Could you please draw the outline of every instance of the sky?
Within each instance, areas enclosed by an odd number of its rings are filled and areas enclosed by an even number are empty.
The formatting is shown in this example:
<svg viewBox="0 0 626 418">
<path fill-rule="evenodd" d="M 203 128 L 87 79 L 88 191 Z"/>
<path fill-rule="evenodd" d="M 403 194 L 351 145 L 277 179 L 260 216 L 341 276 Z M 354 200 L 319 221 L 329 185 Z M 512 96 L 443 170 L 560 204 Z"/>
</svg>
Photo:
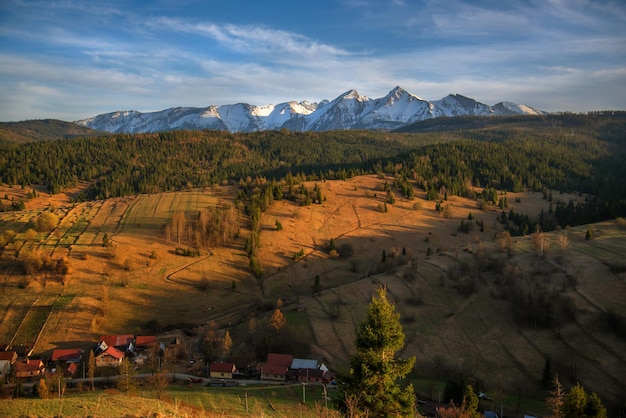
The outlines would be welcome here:
<svg viewBox="0 0 626 418">
<path fill-rule="evenodd" d="M 0 122 L 51 118 L 72 121 L 118 110 L 156 111 L 179 106 L 202 107 L 243 102 L 256 105 L 275 104 L 292 100 L 316 102 L 330 100 L 351 89 L 371 98 L 383 97 L 397 85 L 426 100 L 438 100 L 450 94 L 460 94 L 490 105 L 506 100 L 551 112 L 563 111 L 626 110 L 626 0 L 318 0 L 314 1 L 280 0 L 154 0 L 150 1 L 0 0 Z"/>
</svg>

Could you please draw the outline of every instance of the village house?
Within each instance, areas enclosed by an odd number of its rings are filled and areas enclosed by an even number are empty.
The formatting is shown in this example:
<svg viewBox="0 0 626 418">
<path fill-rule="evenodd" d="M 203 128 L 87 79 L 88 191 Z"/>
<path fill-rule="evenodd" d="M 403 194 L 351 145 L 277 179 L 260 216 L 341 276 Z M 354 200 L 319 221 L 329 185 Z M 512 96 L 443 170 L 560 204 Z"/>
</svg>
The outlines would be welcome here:
<svg viewBox="0 0 626 418">
<path fill-rule="evenodd" d="M 261 368 L 261 380 L 282 381 L 286 381 L 288 372 L 293 360 L 292 355 L 284 354 L 268 353 L 267 361 Z"/>
<path fill-rule="evenodd" d="M 0 351 L 0 382 L 6 382 L 11 373 L 11 369 L 18 359 L 18 354 L 14 351 Z"/>
<path fill-rule="evenodd" d="M 135 341 L 135 347 L 138 352 L 144 352 L 148 351 L 154 347 L 159 345 L 158 340 L 157 342 L 156 336 L 136 336 Z"/>
<path fill-rule="evenodd" d="M 330 383 L 334 376 L 323 363 L 321 366 L 317 360 L 309 359 L 301 359 L 295 358 L 292 362 L 288 376 L 288 380 L 303 383 L 316 383 L 323 384 Z"/>
<path fill-rule="evenodd" d="M 134 335 L 110 335 L 106 336 L 100 336 L 100 342 L 105 342 L 108 347 L 113 347 L 120 351 L 125 352 L 134 352 L 134 342 L 135 340 Z"/>
<path fill-rule="evenodd" d="M 234 373 L 237 373 L 237 369 L 234 363 L 224 362 L 212 362 L 209 367 L 210 377 L 220 379 L 232 379 Z"/>
<path fill-rule="evenodd" d="M 28 378 L 37 377 L 43 375 L 45 369 L 45 365 L 42 359 L 27 359 L 21 360 L 15 363 L 15 378 Z"/>
<path fill-rule="evenodd" d="M 61 368 L 63 371 L 65 376 L 70 378 L 74 376 L 78 369 L 82 359 L 83 354 L 83 350 L 79 349 L 55 349 L 52 353 L 51 361 L 57 368 Z"/>
<path fill-rule="evenodd" d="M 324 377 L 325 371 L 318 369 L 297 369 L 297 381 L 301 383 L 315 383 L 324 384 Z"/>
<path fill-rule="evenodd" d="M 51 362 L 60 365 L 66 363 L 80 363 L 82 359 L 83 354 L 83 350 L 79 349 L 56 349 L 52 351 Z"/>
<path fill-rule="evenodd" d="M 125 355 L 123 352 L 113 347 L 106 346 L 105 342 L 99 345 L 98 355 L 97 353 L 95 357 L 95 361 L 96 367 L 116 367 L 120 365 Z"/>
</svg>

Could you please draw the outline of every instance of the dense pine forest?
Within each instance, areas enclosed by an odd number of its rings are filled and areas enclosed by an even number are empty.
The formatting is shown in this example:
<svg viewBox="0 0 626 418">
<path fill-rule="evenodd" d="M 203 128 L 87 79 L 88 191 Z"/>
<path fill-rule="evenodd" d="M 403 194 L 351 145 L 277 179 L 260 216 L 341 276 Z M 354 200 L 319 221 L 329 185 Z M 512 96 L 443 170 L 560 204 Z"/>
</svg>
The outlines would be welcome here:
<svg viewBox="0 0 626 418">
<path fill-rule="evenodd" d="M 358 131 L 306 132 L 270 131 L 242 134 L 217 131 L 174 131 L 161 133 L 101 135 L 93 137 L 64 138 L 57 124 L 51 124 L 61 139 L 28 142 L 4 141 L 0 145 L 0 181 L 5 184 L 25 186 L 43 183 L 51 193 L 58 193 L 80 181 L 88 181 L 92 186 L 77 199 L 86 200 L 200 187 L 251 177 L 282 179 L 290 172 L 311 179 L 328 179 L 345 178 L 360 174 L 382 172 L 396 176 L 396 187 L 410 199 L 413 186 L 426 190 L 430 199 L 443 199 L 451 195 L 474 196 L 475 186 L 500 191 L 519 191 L 526 189 L 544 193 L 575 192 L 591 194 L 584 205 L 574 206 L 562 201 L 542 226 L 547 229 L 558 224 L 579 224 L 626 215 L 626 165 L 626 114 L 622 114 L 561 115 L 491 118 L 444 118 L 421 122 L 395 133 Z"/>
</svg>

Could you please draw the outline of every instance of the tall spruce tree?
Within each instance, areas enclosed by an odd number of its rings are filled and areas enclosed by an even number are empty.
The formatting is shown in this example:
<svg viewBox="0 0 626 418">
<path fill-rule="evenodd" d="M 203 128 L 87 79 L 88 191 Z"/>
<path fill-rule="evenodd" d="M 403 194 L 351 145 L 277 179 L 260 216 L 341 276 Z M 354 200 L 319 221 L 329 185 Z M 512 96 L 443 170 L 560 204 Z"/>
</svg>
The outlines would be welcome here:
<svg viewBox="0 0 626 418">
<path fill-rule="evenodd" d="M 412 385 L 401 387 L 397 380 L 405 377 L 412 369 L 415 362 L 415 357 L 404 359 L 395 358 L 395 354 L 403 348 L 405 336 L 394 306 L 387 300 L 386 289 L 381 287 L 374 296 L 368 308 L 367 318 L 360 326 L 355 343 L 356 352 L 351 356 L 351 367 L 349 373 L 341 379 L 342 389 L 339 405 L 341 409 L 360 416 L 381 417 L 414 416 L 415 396 Z"/>
</svg>

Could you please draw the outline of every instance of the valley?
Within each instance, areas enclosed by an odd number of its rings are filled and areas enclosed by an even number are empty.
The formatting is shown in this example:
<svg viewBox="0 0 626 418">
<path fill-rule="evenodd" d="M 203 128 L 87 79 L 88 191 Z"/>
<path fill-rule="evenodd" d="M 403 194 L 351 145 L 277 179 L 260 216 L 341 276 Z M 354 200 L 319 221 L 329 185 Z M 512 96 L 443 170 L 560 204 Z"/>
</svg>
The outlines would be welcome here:
<svg viewBox="0 0 626 418">
<path fill-rule="evenodd" d="M 279 300 L 287 320 L 289 345 L 302 357 L 318 358 L 337 371 L 347 368 L 357 325 L 363 320 L 367 303 L 377 286 L 386 286 L 399 314 L 408 340 L 400 356 L 417 356 L 416 374 L 438 380 L 468 378 L 490 393 L 544 397 L 539 381 L 547 356 L 564 383 L 581 382 L 587 389 L 599 392 L 607 402 L 619 402 L 624 391 L 626 342 L 607 327 L 602 318 L 608 312 L 624 315 L 626 296 L 623 259 L 626 232 L 612 221 L 545 234 L 550 251 L 538 256 L 532 236 L 513 237 L 509 256 L 495 237 L 503 229 L 498 219 L 501 211 L 496 205 L 481 210 L 475 200 L 453 196 L 444 202 L 446 214 L 435 211 L 435 202 L 426 200 L 425 193 L 417 191 L 413 201 L 397 195 L 395 203 L 387 204 L 383 186 L 394 179 L 371 175 L 344 180 L 309 182 L 308 187 L 319 185 L 325 198 L 322 204 L 303 206 L 287 200 L 275 201 L 262 215 L 259 256 L 265 275 L 257 279 L 250 272 L 245 248 L 246 227 L 231 245 L 203 250 L 196 258 L 175 255 L 176 244 L 167 241 L 163 230 L 175 211 L 193 213 L 208 206 L 234 204 L 237 187 L 230 186 L 118 198 L 73 204 L 64 203 L 55 195 L 57 204 L 45 205 L 45 192 L 26 211 L 0 214 L 2 226 L 17 233 L 3 250 L 0 336 L 7 341 L 19 335 L 35 335 L 34 354 L 45 355 L 55 349 L 79 344 L 88 350 L 98 336 L 125 332 L 183 337 L 192 359 L 208 323 L 231 332 L 234 342 L 233 355 L 253 352 L 247 329 L 251 315 L 263 321 Z M 541 283 L 546 293 L 555 288 L 572 303 L 568 318 L 556 313 L 555 322 L 547 327 L 533 326 L 516 317 L 514 301 L 505 295 L 510 278 Z M 47 273 L 25 278 L 9 254 L 28 246 L 69 259 L 70 273 L 60 278 Z M 550 206 L 539 192 L 507 193 L 510 209 L 534 215 Z M 48 234 L 27 237 L 30 223 L 44 210 L 59 215 L 59 225 Z M 51 308 L 37 333 L 24 334 L 22 327 L 43 299 Z M 459 232 L 459 225 L 471 213 L 474 220 L 469 233 Z M 564 249 L 559 246 L 557 236 L 565 232 L 570 244 Z M 580 196 L 562 194 L 557 199 L 576 201 Z M 102 244 L 105 234 L 113 242 L 109 248 Z M 593 240 L 584 239 L 587 229 L 593 229 Z"/>
</svg>

